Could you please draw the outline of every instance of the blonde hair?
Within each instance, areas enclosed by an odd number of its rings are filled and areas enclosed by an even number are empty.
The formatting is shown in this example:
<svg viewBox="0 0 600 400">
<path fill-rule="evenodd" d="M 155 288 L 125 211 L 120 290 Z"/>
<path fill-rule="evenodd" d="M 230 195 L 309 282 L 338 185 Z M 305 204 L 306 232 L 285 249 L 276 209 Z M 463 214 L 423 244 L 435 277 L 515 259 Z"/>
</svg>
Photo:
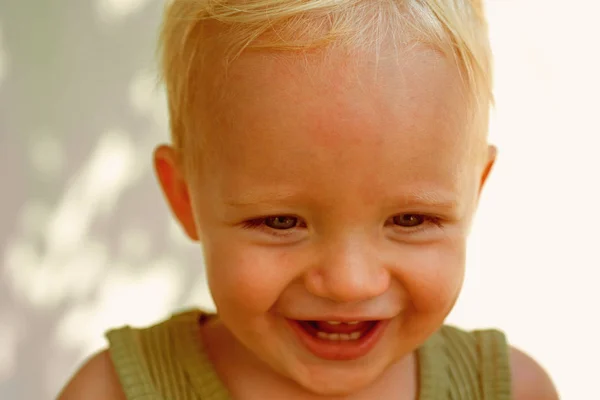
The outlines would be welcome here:
<svg viewBox="0 0 600 400">
<path fill-rule="evenodd" d="M 225 68 L 246 49 L 262 49 L 288 51 L 302 51 L 335 44 L 349 45 L 358 48 L 379 48 L 384 40 L 391 37 L 394 42 L 404 40 L 407 32 L 418 41 L 435 47 L 457 63 L 473 104 L 472 113 L 483 115 L 487 134 L 487 114 L 492 101 L 492 63 L 486 23 L 481 0 L 170 0 L 166 6 L 159 47 L 162 78 L 166 84 L 172 141 L 175 148 L 185 150 L 203 142 L 202 121 L 197 121 L 198 102 L 207 83 L 202 83 L 200 76 L 210 52 L 216 53 L 218 47 L 221 57 L 219 66 Z"/>
</svg>

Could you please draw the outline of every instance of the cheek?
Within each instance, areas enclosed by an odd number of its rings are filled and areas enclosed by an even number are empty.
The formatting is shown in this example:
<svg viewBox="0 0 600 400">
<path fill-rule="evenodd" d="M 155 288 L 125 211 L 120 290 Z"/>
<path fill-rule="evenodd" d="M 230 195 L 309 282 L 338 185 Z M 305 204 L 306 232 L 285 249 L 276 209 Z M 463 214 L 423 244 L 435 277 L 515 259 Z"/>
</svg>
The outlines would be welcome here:
<svg viewBox="0 0 600 400">
<path fill-rule="evenodd" d="M 237 244 L 231 242 L 215 243 L 205 243 L 205 256 L 208 281 L 215 304 L 219 310 L 234 309 L 236 313 L 257 314 L 269 311 L 277 301 L 280 296 L 294 279 L 297 266 L 291 261 L 294 257 L 284 254 L 290 250 L 280 250 L 274 248 Z"/>
<path fill-rule="evenodd" d="M 464 243 L 450 243 L 433 246 L 427 249 L 416 250 L 411 254 L 407 254 L 402 268 L 404 277 L 403 283 L 411 299 L 416 311 L 427 313 L 446 313 L 450 311 L 459 294 L 463 283 L 465 262 L 465 248 Z"/>
</svg>

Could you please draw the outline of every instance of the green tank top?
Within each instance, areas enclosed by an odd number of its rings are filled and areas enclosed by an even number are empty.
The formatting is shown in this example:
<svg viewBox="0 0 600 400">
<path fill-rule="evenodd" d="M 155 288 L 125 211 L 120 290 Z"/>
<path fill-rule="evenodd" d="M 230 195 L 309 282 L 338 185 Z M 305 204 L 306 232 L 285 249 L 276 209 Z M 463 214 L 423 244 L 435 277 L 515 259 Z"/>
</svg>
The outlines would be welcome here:
<svg viewBox="0 0 600 400">
<path fill-rule="evenodd" d="M 207 318 L 199 309 L 175 315 L 160 324 L 144 329 L 125 327 L 107 332 L 109 351 L 127 399 L 132 400 L 231 400 L 227 390 L 217 376 L 199 339 L 201 323 Z M 417 350 L 419 370 L 419 400 L 511 400 L 511 388 L 508 346 L 504 334 L 495 330 L 467 332 L 450 326 L 444 326 Z"/>
</svg>

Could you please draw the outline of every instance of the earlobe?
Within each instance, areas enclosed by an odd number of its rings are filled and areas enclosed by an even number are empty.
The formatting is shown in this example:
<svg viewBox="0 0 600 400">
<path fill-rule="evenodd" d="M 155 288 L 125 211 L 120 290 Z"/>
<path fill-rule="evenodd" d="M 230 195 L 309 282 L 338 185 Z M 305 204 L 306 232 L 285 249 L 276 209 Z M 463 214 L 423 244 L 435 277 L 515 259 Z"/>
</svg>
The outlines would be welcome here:
<svg viewBox="0 0 600 400">
<path fill-rule="evenodd" d="M 189 193 L 189 186 L 187 181 L 176 150 L 170 146 L 166 145 L 160 145 L 154 152 L 153 160 L 156 175 L 165 197 L 174 215 L 180 223 L 183 228 L 190 239 L 196 241 L 199 239 Z"/>
<path fill-rule="evenodd" d="M 490 173 L 494 165 L 497 155 L 497 150 L 496 146 L 492 145 L 488 145 L 486 159 L 484 169 L 481 177 L 479 189 L 480 194 L 484 186 L 488 179 Z"/>
</svg>

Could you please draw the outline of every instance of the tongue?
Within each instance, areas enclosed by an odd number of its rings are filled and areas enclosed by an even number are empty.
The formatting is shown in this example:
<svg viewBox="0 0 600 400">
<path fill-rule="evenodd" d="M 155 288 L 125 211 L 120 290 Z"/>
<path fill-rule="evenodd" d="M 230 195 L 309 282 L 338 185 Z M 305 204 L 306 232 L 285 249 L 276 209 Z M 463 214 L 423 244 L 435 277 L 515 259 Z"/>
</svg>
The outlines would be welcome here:
<svg viewBox="0 0 600 400">
<path fill-rule="evenodd" d="M 316 325 L 318 330 L 328 333 L 350 333 L 358 331 L 363 332 L 374 324 L 374 322 L 367 321 L 363 321 L 352 325 L 343 323 L 336 325 L 332 325 L 324 321 L 313 321 Z"/>
</svg>

